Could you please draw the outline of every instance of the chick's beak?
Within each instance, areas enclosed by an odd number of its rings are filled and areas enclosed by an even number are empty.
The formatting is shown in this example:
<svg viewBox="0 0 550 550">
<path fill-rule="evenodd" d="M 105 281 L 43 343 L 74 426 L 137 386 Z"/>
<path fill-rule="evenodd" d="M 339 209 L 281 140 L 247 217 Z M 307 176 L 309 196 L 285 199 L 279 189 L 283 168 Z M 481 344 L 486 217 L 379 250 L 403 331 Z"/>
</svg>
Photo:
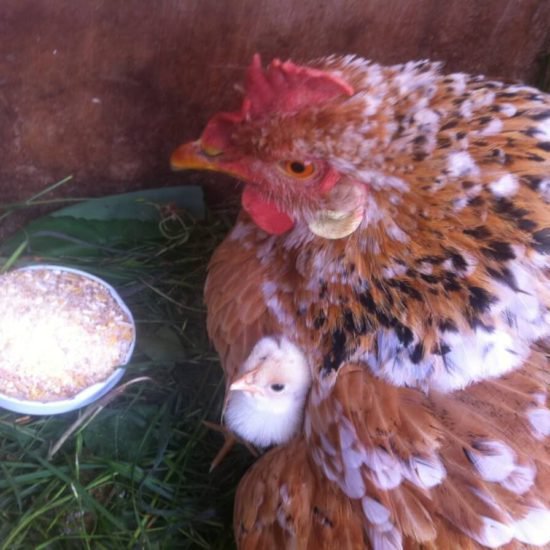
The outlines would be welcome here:
<svg viewBox="0 0 550 550">
<path fill-rule="evenodd" d="M 265 393 L 263 389 L 254 382 L 253 377 L 249 371 L 248 373 L 232 382 L 228 389 L 231 391 L 242 391 L 248 393 L 252 395 L 259 395 Z"/>
</svg>

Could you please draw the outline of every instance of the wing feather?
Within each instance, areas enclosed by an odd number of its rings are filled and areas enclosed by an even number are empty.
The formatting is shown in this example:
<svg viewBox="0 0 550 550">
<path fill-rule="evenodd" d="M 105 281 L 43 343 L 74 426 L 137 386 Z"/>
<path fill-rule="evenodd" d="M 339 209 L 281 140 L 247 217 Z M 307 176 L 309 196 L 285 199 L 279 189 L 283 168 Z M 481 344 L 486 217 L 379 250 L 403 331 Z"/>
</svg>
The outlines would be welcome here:
<svg viewBox="0 0 550 550">
<path fill-rule="evenodd" d="M 337 488 L 321 475 L 310 461 L 307 443 L 303 438 L 297 438 L 284 447 L 274 448 L 256 462 L 241 480 L 236 494 L 234 518 L 234 528 L 238 547 L 242 550 L 250 550 L 278 548 L 302 550 L 332 550 L 337 547 L 352 550 L 368 548 L 368 544 L 364 534 L 362 517 L 356 504 L 347 499 Z"/>
<path fill-rule="evenodd" d="M 267 277 L 266 269 L 258 259 L 254 248 L 246 247 L 246 241 L 235 238 L 230 234 L 216 250 L 210 262 L 205 290 L 205 301 L 207 309 L 207 329 L 214 346 L 220 356 L 226 379 L 231 380 L 255 344 L 262 336 L 281 333 L 278 323 L 268 311 L 262 289 L 262 283 Z"/>
<path fill-rule="evenodd" d="M 517 535 L 517 523 L 535 510 L 546 510 L 550 505 L 549 437 L 538 437 L 530 416 L 532 409 L 548 411 L 548 359 L 542 352 L 534 351 L 523 367 L 500 378 L 483 381 L 456 392 L 446 393 L 393 386 L 373 376 L 365 366 L 351 363 L 341 366 L 337 373 L 320 379 L 313 389 L 307 412 L 306 429 L 313 459 L 324 475 L 338 486 L 344 495 L 357 502 L 378 502 L 388 514 L 385 523 L 374 524 L 367 504 L 364 521 L 372 542 L 393 526 L 412 543 L 445 540 L 445 532 L 458 530 L 483 545 L 508 544 Z M 373 505 L 380 518 L 382 509 Z"/>
</svg>

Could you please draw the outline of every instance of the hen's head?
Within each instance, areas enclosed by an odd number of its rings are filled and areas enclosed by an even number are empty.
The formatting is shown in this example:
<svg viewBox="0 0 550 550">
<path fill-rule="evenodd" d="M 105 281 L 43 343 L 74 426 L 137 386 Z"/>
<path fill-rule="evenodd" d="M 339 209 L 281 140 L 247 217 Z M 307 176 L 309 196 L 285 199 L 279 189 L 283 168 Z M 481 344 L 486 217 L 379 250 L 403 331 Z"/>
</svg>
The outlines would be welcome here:
<svg viewBox="0 0 550 550">
<path fill-rule="evenodd" d="M 364 65 L 369 63 L 361 59 L 362 68 L 353 58 L 329 58 L 318 62 L 315 67 L 300 66 L 290 62 L 273 61 L 266 69 L 262 69 L 259 56 L 255 56 L 246 76 L 244 100 L 240 111 L 216 114 L 208 123 L 199 140 L 182 146 L 173 153 L 171 161 L 175 169 L 207 169 L 228 173 L 244 181 L 243 206 L 261 228 L 273 234 L 285 233 L 297 220 L 305 220 L 313 231 L 323 233 L 323 220 L 329 219 L 337 237 L 355 228 L 360 221 L 367 191 L 365 185 L 357 185 L 357 173 L 365 168 L 364 163 L 369 160 L 369 147 L 374 144 L 379 147 L 388 141 L 391 128 L 379 107 L 381 100 L 365 89 L 379 87 L 382 77 L 380 71 L 370 71 L 372 82 L 365 82 Z M 373 167 L 376 160 L 372 154 Z"/>
</svg>

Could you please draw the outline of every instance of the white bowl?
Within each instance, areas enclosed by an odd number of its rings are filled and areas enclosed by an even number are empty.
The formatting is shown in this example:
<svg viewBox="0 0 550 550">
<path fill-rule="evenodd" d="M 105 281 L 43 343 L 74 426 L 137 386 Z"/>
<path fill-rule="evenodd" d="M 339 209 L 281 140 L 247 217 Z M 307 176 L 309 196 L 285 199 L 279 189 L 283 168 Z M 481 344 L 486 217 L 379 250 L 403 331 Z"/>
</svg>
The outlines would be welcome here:
<svg viewBox="0 0 550 550">
<path fill-rule="evenodd" d="M 84 271 L 63 266 L 42 264 L 22 268 L 18 270 L 50 269 L 74 273 L 96 281 L 105 287 L 127 316 L 132 326 L 133 338 L 124 361 L 113 372 L 107 379 L 102 382 L 91 385 L 70 398 L 54 401 L 23 400 L 8 396 L 0 393 L 0 407 L 19 413 L 37 415 L 48 415 L 65 413 L 89 405 L 103 396 L 117 384 L 125 372 L 124 366 L 129 362 L 134 349 L 136 337 L 135 322 L 130 311 L 114 288 L 103 280 Z"/>
</svg>

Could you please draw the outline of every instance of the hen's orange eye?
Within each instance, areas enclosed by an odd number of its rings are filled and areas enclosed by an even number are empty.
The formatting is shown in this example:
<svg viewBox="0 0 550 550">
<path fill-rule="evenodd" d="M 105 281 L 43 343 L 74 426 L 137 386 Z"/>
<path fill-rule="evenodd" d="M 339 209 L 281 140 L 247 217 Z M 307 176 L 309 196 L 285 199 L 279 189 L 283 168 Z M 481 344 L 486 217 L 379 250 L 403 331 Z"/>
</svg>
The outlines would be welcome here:
<svg viewBox="0 0 550 550">
<path fill-rule="evenodd" d="M 289 161 L 284 161 L 281 165 L 283 169 L 287 174 L 299 179 L 304 179 L 310 177 L 315 172 L 315 168 L 312 163 L 294 160 Z"/>
</svg>

